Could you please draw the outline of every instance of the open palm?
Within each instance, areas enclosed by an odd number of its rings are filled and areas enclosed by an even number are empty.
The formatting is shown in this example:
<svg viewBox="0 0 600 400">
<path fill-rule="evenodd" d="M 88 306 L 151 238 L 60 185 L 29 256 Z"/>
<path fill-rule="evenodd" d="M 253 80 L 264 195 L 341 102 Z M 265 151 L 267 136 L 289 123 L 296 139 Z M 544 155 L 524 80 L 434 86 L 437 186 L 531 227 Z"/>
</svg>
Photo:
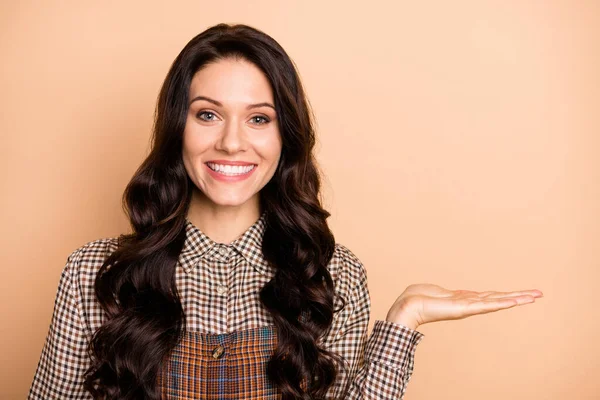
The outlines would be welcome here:
<svg viewBox="0 0 600 400">
<path fill-rule="evenodd" d="M 474 315 L 492 312 L 534 302 L 536 298 L 543 296 L 542 292 L 536 289 L 509 292 L 491 291 L 480 292 L 465 290 L 450 290 L 434 284 L 413 284 L 407 287 L 397 300 L 388 314 L 388 320 L 396 320 L 400 323 L 415 326 L 437 321 L 462 319 Z"/>
</svg>

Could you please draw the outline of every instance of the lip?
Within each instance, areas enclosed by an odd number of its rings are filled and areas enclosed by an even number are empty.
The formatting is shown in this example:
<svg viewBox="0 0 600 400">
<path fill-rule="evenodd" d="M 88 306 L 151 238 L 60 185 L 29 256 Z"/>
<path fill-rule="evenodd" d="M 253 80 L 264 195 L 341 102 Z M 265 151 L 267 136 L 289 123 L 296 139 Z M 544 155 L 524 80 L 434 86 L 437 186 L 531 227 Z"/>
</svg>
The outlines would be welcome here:
<svg viewBox="0 0 600 400">
<path fill-rule="evenodd" d="M 231 176 L 224 175 L 218 172 L 213 170 L 205 162 L 205 166 L 209 175 L 214 179 L 219 181 L 228 182 L 236 182 L 244 180 L 251 176 L 257 168 L 256 166 L 248 172 L 244 174 Z M 256 165 L 254 164 L 228 164 L 231 165 Z M 219 163 L 215 161 L 214 163 Z M 214 161 L 209 161 L 212 162 Z"/>
<path fill-rule="evenodd" d="M 256 165 L 258 164 L 242 161 L 238 161 L 220 160 L 210 160 L 205 163 L 211 163 L 224 165 L 243 166 L 252 165 Z"/>
</svg>

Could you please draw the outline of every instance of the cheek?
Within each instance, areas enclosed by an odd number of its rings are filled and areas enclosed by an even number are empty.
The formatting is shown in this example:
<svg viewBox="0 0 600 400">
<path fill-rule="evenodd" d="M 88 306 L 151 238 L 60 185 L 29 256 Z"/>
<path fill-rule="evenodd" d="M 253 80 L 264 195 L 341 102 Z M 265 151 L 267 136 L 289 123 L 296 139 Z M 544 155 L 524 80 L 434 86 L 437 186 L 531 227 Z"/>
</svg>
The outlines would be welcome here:
<svg viewBox="0 0 600 400">
<path fill-rule="evenodd" d="M 209 147 L 210 143 L 206 142 L 206 135 L 202 135 L 198 132 L 194 132 L 193 130 L 189 130 L 184 132 L 183 138 L 182 151 L 185 156 L 186 154 L 188 158 L 192 159 L 197 155 L 202 153 Z"/>
<path fill-rule="evenodd" d="M 199 158 L 206 148 L 207 144 L 200 140 L 202 136 L 192 131 L 186 131 L 183 136 L 182 151 L 182 158 L 185 169 L 190 177 L 197 176 L 196 165 L 199 161 Z"/>
<path fill-rule="evenodd" d="M 278 133 L 275 132 L 272 136 L 266 139 L 260 143 L 258 152 L 260 151 L 264 159 L 269 162 L 277 164 L 281 153 L 282 145 L 281 139 Z"/>
</svg>

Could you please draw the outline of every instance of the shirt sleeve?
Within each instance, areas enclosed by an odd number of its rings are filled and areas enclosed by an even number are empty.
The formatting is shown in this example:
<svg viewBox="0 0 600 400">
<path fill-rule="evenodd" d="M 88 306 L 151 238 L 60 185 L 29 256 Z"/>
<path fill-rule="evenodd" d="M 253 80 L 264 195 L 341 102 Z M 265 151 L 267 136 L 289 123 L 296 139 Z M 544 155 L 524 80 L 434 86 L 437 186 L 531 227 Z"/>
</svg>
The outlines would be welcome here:
<svg viewBox="0 0 600 400">
<path fill-rule="evenodd" d="M 403 399 L 409 381 L 413 372 L 415 351 L 424 334 L 403 325 L 383 320 L 376 320 L 370 336 L 367 335 L 371 304 L 367 280 L 366 270 L 360 265 L 361 269 L 359 282 L 352 292 L 349 303 L 349 315 L 333 343 L 328 347 L 344 357 L 349 367 L 348 371 L 340 369 L 336 383 L 331 387 L 326 395 L 326 399 L 350 400 L 383 399 Z"/>
<path fill-rule="evenodd" d="M 83 375 L 90 363 L 86 350 L 88 342 L 83 318 L 80 311 L 81 301 L 77 291 L 73 276 L 74 268 L 77 263 L 80 248 L 69 256 L 61 274 L 55 299 L 52 318 L 29 392 L 27 399 L 32 400 L 93 399 L 90 393 L 84 390 L 83 383 L 84 379 Z"/>
</svg>

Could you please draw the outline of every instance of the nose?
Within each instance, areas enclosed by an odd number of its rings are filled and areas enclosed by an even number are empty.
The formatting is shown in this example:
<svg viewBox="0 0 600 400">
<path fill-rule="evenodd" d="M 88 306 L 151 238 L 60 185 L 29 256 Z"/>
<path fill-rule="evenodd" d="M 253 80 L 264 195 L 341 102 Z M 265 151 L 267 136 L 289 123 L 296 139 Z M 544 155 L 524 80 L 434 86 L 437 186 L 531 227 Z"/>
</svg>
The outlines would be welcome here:
<svg viewBox="0 0 600 400">
<path fill-rule="evenodd" d="M 244 148 L 245 144 L 244 131 L 244 127 L 239 125 L 237 121 L 235 119 L 225 122 L 222 133 L 216 145 L 216 149 L 224 151 L 228 153 L 234 153 Z"/>
</svg>

